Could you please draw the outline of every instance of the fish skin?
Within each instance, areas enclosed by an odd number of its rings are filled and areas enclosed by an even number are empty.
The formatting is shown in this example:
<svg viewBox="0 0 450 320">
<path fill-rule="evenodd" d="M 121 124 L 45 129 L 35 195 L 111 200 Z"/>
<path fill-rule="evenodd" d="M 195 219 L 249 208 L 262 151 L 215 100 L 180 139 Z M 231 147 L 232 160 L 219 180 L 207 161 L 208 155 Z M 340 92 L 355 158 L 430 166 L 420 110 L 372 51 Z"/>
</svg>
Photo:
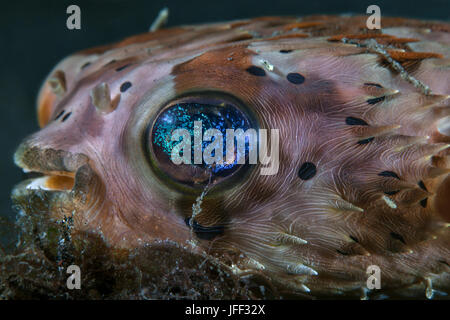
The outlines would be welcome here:
<svg viewBox="0 0 450 320">
<path fill-rule="evenodd" d="M 267 17 L 223 23 L 177 27 L 131 37 L 115 44 L 81 51 L 60 61 L 45 81 L 38 98 L 38 118 L 42 130 L 24 140 L 15 155 L 15 163 L 26 170 L 47 173 L 57 172 L 76 177 L 73 189 L 68 191 L 41 191 L 49 196 L 49 212 L 59 219 L 74 213 L 75 229 L 100 232 L 112 247 L 127 248 L 166 239 L 182 244 L 193 243 L 192 251 L 236 255 L 235 271 L 252 270 L 264 273 L 280 286 L 317 296 L 339 295 L 366 287 L 367 267 L 374 264 L 382 268 L 382 289 L 406 296 L 429 297 L 430 288 L 449 293 L 450 235 L 448 225 L 450 218 L 450 150 L 443 147 L 450 142 L 449 121 L 450 95 L 450 25 L 446 23 L 383 17 L 381 31 L 366 31 L 365 17 L 312 16 L 301 18 Z M 185 222 L 190 215 L 197 195 L 178 191 L 161 181 L 153 172 L 141 143 L 144 132 L 162 106 L 181 95 L 206 91 L 225 93 L 235 97 L 251 110 L 262 127 L 280 129 L 280 170 L 275 176 L 261 176 L 257 167 L 243 181 L 205 197 L 197 221 L 203 226 L 224 225 L 224 233 L 212 241 L 198 239 Z M 398 72 L 367 39 L 380 39 L 381 47 L 397 58 L 404 72 Z M 91 90 L 101 83 L 107 84 L 110 98 L 100 98 L 101 113 L 91 101 Z M 296 172 L 304 162 L 316 163 L 318 173 L 308 181 L 300 180 Z M 21 204 L 34 193 L 19 186 L 13 192 L 14 202 Z M 299 85 L 288 82 L 286 75 L 299 72 L 306 80 Z M 245 71 L 250 65 L 265 69 L 265 76 L 257 77 Z M 346 117 L 362 118 L 369 126 L 346 125 Z M 401 54 L 417 50 L 434 55 Z M 133 85 L 122 93 L 121 87 L 127 80 Z M 416 83 L 424 84 L 432 91 L 426 94 Z"/>
</svg>

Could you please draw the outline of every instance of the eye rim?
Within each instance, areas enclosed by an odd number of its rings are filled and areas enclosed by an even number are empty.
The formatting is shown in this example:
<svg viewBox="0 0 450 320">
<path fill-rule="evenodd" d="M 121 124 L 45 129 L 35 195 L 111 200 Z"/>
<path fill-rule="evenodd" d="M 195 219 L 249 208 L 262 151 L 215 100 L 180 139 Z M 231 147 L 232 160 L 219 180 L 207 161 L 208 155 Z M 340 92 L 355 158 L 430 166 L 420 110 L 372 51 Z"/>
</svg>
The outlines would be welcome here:
<svg viewBox="0 0 450 320">
<path fill-rule="evenodd" d="M 205 189 L 206 184 L 192 185 L 193 186 L 176 181 L 159 167 L 153 151 L 151 136 L 156 122 L 160 115 L 176 104 L 181 103 L 192 103 L 216 105 L 224 103 L 231 105 L 245 115 L 252 128 L 256 130 L 260 129 L 260 122 L 249 106 L 236 97 L 226 92 L 213 90 L 209 91 L 191 91 L 178 95 L 174 98 L 166 100 L 155 114 L 150 119 L 142 137 L 144 154 L 151 169 L 157 178 L 161 182 L 172 190 L 177 191 L 183 194 L 197 195 Z M 232 174 L 218 183 L 211 185 L 207 195 L 214 196 L 223 191 L 234 187 L 240 185 L 239 181 L 244 182 L 256 168 L 257 165 L 251 165 L 246 162 Z"/>
</svg>

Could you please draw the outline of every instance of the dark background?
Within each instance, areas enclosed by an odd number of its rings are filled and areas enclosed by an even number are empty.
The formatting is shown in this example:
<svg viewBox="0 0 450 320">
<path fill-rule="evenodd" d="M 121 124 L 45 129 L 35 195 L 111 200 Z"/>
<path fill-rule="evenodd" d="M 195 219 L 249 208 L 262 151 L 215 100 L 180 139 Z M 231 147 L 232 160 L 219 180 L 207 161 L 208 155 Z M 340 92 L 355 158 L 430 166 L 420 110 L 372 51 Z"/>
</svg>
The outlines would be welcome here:
<svg viewBox="0 0 450 320">
<path fill-rule="evenodd" d="M 79 50 L 119 40 L 127 36 L 147 31 L 160 9 L 166 6 L 170 8 L 169 26 L 213 22 L 266 15 L 293 15 L 354 13 L 365 15 L 367 6 L 374 4 L 380 6 L 382 16 L 398 16 L 449 21 L 450 14 L 450 0 L 411 0 L 385 1 L 363 0 L 343 1 L 336 0 L 318 1 L 286 0 L 194 1 L 186 0 L 182 1 L 142 0 L 136 1 L 110 0 L 82 1 L 48 0 L 30 1 L 10 0 L 1 2 L 0 11 L 0 128 L 1 132 L 0 185 L 0 216 L 15 216 L 8 196 L 13 185 L 23 179 L 22 171 L 14 167 L 12 160 L 13 152 L 23 138 L 38 129 L 35 114 L 35 101 L 41 82 L 54 65 L 65 56 Z M 67 30 L 66 25 L 66 8 L 73 3 L 81 7 L 81 30 Z"/>
</svg>

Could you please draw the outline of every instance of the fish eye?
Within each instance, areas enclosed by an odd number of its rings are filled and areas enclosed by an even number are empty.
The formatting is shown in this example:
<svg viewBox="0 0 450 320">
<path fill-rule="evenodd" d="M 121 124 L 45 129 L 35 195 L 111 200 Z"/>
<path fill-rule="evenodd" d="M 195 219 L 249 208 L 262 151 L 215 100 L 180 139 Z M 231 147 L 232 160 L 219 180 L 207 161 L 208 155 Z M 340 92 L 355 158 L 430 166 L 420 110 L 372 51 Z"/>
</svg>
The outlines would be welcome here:
<svg viewBox="0 0 450 320">
<path fill-rule="evenodd" d="M 242 176 L 248 168 L 249 155 L 252 150 L 257 151 L 257 140 L 255 132 L 254 122 L 240 103 L 226 99 L 209 98 L 199 96 L 195 97 L 186 97 L 168 103 L 156 117 L 153 124 L 149 126 L 145 139 L 147 151 L 150 155 L 150 162 L 156 171 L 177 184 L 194 188 L 202 188 L 208 185 L 215 185 L 223 181 Z"/>
</svg>

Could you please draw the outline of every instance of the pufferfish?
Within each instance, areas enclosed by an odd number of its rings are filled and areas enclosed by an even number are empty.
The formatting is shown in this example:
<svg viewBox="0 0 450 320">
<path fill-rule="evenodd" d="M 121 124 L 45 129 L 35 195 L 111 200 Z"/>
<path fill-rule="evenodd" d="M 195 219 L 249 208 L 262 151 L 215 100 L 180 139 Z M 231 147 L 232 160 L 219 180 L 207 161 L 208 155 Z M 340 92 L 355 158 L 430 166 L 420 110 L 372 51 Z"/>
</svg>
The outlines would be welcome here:
<svg viewBox="0 0 450 320">
<path fill-rule="evenodd" d="M 229 22 L 161 29 L 128 38 L 120 42 L 75 53 L 58 63 L 44 82 L 38 97 L 38 119 L 41 130 L 26 139 L 15 153 L 15 163 L 25 171 L 40 173 L 40 177 L 24 181 L 13 190 L 15 203 L 27 203 L 25 213 L 32 215 L 38 205 L 55 219 L 73 218 L 73 230 L 99 233 L 111 248 L 133 248 L 160 241 L 169 241 L 223 261 L 235 274 L 253 273 L 262 274 L 280 287 L 314 297 L 340 295 L 355 292 L 363 298 L 367 296 L 371 268 L 378 268 L 383 292 L 391 291 L 401 295 L 427 298 L 450 293 L 450 239 L 450 24 L 395 18 L 383 18 L 381 30 L 367 30 L 365 16 L 310 16 L 306 17 L 265 17 Z M 279 169 L 274 175 L 262 175 L 260 170 L 263 164 L 230 164 L 222 167 L 171 163 L 167 153 L 167 133 L 185 121 L 202 118 L 205 127 L 242 125 L 246 128 L 279 130 Z"/>
</svg>

